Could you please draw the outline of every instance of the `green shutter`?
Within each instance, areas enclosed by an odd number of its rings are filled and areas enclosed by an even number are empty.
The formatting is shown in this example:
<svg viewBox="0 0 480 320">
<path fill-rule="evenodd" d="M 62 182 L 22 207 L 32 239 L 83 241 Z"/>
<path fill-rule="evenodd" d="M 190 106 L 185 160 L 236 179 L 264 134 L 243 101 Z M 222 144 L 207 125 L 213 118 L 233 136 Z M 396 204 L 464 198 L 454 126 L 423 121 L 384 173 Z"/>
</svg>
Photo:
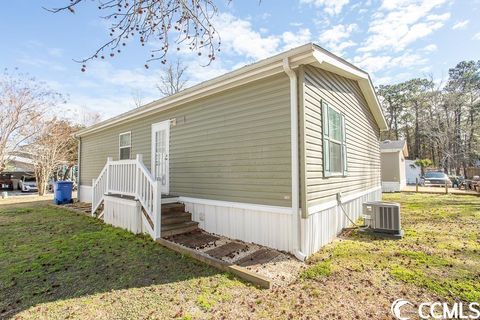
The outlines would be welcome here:
<svg viewBox="0 0 480 320">
<path fill-rule="evenodd" d="M 330 176 L 330 158 L 329 153 L 330 149 L 329 142 L 329 132 L 328 113 L 328 109 L 329 109 L 328 105 L 324 102 L 322 102 L 322 120 L 323 124 L 322 128 L 323 138 L 323 173 L 324 177 L 326 177 Z"/>
<path fill-rule="evenodd" d="M 325 137 L 329 137 L 329 131 L 328 114 L 328 110 L 329 108 L 327 103 L 323 102 L 322 103 L 322 114 L 323 126 L 322 130 L 324 138 Z"/>
<path fill-rule="evenodd" d="M 344 176 L 348 175 L 348 167 L 347 154 L 346 137 L 346 133 L 345 118 L 343 114 L 341 115 L 342 135 L 342 147 L 343 167 L 343 174 Z"/>
</svg>

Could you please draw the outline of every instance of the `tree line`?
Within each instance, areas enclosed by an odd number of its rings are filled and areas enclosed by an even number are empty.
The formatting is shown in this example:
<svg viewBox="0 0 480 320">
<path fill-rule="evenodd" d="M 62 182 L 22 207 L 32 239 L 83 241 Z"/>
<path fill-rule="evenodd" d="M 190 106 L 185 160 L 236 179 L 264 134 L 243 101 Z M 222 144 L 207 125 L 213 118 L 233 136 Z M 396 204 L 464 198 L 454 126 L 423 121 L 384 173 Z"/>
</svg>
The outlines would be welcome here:
<svg viewBox="0 0 480 320">
<path fill-rule="evenodd" d="M 382 139 L 406 140 L 410 159 L 429 159 L 435 167 L 449 174 L 464 175 L 467 168 L 475 165 L 480 158 L 480 60 L 478 61 L 462 61 L 454 67 L 449 69 L 447 81 L 439 82 L 431 78 L 416 78 L 401 83 L 378 86 L 377 91 L 388 125 L 388 131 L 383 133 Z"/>
</svg>

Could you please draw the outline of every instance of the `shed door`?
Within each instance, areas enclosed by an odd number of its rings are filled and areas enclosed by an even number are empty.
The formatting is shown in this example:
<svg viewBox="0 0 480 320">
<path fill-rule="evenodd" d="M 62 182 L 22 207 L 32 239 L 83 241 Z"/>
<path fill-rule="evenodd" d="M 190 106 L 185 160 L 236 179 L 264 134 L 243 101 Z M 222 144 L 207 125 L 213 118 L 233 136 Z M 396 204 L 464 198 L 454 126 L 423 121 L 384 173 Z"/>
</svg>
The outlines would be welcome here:
<svg viewBox="0 0 480 320">
<path fill-rule="evenodd" d="M 161 190 L 162 194 L 169 194 L 169 145 L 170 125 L 170 121 L 168 120 L 158 123 L 152 125 L 152 156 L 151 154 L 152 164 L 151 162 L 152 173 L 156 179 L 161 182 Z"/>
</svg>

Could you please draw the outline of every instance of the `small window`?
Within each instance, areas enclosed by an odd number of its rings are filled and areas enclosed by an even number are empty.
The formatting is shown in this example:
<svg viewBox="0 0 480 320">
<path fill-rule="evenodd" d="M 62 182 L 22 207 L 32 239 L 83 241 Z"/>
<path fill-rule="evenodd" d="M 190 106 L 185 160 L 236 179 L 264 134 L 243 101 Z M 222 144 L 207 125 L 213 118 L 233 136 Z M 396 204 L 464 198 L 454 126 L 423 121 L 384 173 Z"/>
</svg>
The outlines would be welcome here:
<svg viewBox="0 0 480 320">
<path fill-rule="evenodd" d="M 130 132 L 126 132 L 119 135 L 119 156 L 120 160 L 130 159 L 131 157 L 131 134 Z"/>
<path fill-rule="evenodd" d="M 347 150 L 346 143 L 345 120 L 344 115 L 335 110 L 326 103 L 322 101 L 323 137 L 323 165 L 324 177 L 327 177 L 335 175 L 347 175 Z"/>
</svg>

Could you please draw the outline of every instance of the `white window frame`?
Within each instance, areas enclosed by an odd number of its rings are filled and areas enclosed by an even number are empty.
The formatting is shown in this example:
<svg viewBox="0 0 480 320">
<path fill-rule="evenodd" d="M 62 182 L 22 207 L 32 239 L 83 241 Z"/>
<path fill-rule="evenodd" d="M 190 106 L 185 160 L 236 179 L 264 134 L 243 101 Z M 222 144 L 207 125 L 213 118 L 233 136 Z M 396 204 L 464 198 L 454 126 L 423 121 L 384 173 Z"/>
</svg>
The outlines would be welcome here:
<svg viewBox="0 0 480 320">
<path fill-rule="evenodd" d="M 323 155 L 323 176 L 328 178 L 329 177 L 344 177 L 348 175 L 348 164 L 347 149 L 346 136 L 345 115 L 337 109 L 325 101 L 321 101 L 322 119 L 322 133 Z M 329 121 L 330 120 L 328 115 L 329 109 L 330 109 L 339 114 L 341 119 L 341 136 L 342 136 L 340 141 L 332 138 L 329 131 L 330 130 Z M 330 142 L 340 144 L 341 148 L 341 170 L 337 172 L 332 172 L 330 169 Z"/>
<path fill-rule="evenodd" d="M 131 158 L 131 154 L 132 140 L 132 136 L 131 131 L 127 131 L 127 132 L 120 133 L 118 139 L 118 143 L 119 149 L 118 153 L 119 157 L 118 156 L 119 160 L 123 160 L 121 159 L 121 150 L 125 148 L 130 148 L 129 156 L 128 159 L 123 159 L 124 160 L 132 159 Z M 127 146 L 121 146 L 121 136 L 126 135 L 126 134 L 130 135 L 130 144 Z"/>
</svg>

